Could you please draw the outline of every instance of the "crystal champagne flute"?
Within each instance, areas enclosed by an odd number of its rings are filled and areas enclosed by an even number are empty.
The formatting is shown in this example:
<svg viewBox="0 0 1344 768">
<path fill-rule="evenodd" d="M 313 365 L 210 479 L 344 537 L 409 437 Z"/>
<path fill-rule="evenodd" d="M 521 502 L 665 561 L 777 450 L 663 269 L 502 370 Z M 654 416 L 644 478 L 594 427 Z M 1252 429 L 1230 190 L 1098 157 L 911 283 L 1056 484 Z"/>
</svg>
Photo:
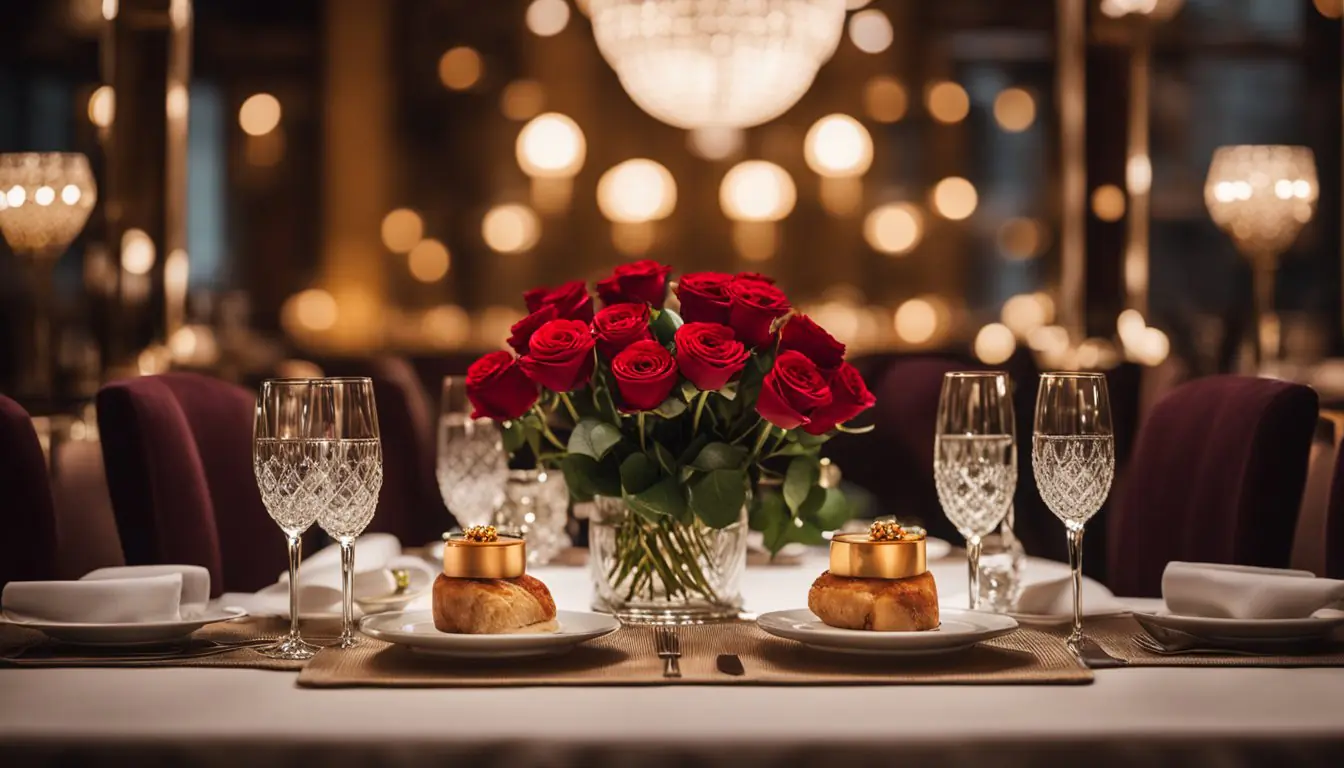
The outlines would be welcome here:
<svg viewBox="0 0 1344 768">
<path fill-rule="evenodd" d="M 301 536 L 317 518 L 323 483 L 316 453 L 319 425 L 314 421 L 315 379 L 276 379 L 263 382 L 259 390 L 254 419 L 253 458 L 254 473 L 263 502 L 268 512 L 284 533 L 288 544 L 290 628 L 288 634 L 258 652 L 272 658 L 302 660 L 313 657 L 319 648 L 301 639 L 299 630 L 298 579 L 297 573 L 301 555 Z"/>
<path fill-rule="evenodd" d="M 1066 525 L 1073 586 L 1073 626 L 1067 642 L 1076 653 L 1082 640 L 1081 579 L 1082 541 L 1085 523 L 1096 514 L 1107 498 L 1114 474 L 1114 445 L 1109 398 L 1105 375 L 1098 373 L 1042 373 L 1036 406 L 1032 455 L 1033 473 L 1042 498 L 1051 510 Z"/>
<path fill-rule="evenodd" d="M 444 379 L 441 412 L 439 422 L 436 476 L 444 503 L 462 528 L 492 523 L 496 510 L 503 504 L 508 473 L 507 455 L 504 450 L 502 433 L 493 420 L 471 418 L 471 404 L 466 395 L 465 377 L 451 376 Z"/>
<path fill-rule="evenodd" d="M 318 451 L 324 470 L 325 486 L 317 523 L 340 545 L 342 572 L 342 631 L 335 647 L 350 648 L 359 644 L 354 632 L 353 602 L 354 542 L 373 519 L 383 479 L 383 465 L 379 425 L 372 382 L 369 378 L 327 378 L 315 382 L 318 419 L 324 428 Z"/>
<path fill-rule="evenodd" d="M 954 372 L 945 374 L 940 397 L 935 442 L 934 472 L 936 488 L 944 513 L 966 539 L 969 571 L 969 608 L 978 609 L 980 595 L 979 566 L 982 538 L 993 532 L 1004 518 L 1012 501 L 1016 483 L 1016 452 L 1014 415 L 1010 379 L 1006 372 L 988 371 L 984 372 Z"/>
</svg>

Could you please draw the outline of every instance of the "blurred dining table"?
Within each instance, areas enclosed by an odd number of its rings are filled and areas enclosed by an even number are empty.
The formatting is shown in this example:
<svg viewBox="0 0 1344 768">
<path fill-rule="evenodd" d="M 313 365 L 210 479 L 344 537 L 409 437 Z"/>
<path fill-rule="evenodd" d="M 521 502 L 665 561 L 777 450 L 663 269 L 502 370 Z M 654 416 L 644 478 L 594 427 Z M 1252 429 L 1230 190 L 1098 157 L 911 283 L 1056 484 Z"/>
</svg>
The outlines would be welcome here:
<svg viewBox="0 0 1344 768">
<path fill-rule="evenodd" d="M 925 765 L 990 764 L 1004 766 L 1084 762 L 1090 766 L 1166 764 L 1187 766 L 1344 765 L 1344 668 L 1102 668 L 1091 685 L 793 686 L 697 686 L 478 688 L 468 689 L 299 689 L 293 672 L 186 667 L 123 669 L 0 669 L 0 764 L 205 764 L 262 766 L 284 764 L 396 766 L 460 760 L 469 765 L 668 765 L 692 762 L 714 765 L 857 764 L 860 760 Z M 750 611 L 803 607 L 810 582 L 825 566 L 825 554 L 817 550 L 796 565 L 749 567 L 743 584 Z M 560 608 L 586 610 L 590 587 L 584 568 L 547 565 L 531 571 L 550 585 Z M 945 605 L 965 604 L 966 561 L 956 555 L 931 563 Z M 1027 578 L 1068 573 L 1064 564 L 1030 559 Z"/>
</svg>

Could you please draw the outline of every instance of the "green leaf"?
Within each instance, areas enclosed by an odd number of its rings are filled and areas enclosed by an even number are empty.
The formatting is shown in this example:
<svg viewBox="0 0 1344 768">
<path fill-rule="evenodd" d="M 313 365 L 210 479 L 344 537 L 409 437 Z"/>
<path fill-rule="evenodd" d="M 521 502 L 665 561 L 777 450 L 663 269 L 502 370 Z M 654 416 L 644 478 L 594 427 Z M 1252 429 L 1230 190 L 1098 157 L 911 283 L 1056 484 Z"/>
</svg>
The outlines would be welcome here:
<svg viewBox="0 0 1344 768">
<path fill-rule="evenodd" d="M 746 500 L 746 474 L 743 470 L 717 469 L 702 474 L 692 479 L 688 485 L 690 508 L 706 525 L 715 528 L 723 528 L 738 520 Z"/>
<path fill-rule="evenodd" d="M 656 339 L 666 346 L 671 346 L 677 329 L 683 324 L 682 318 L 675 312 L 669 309 L 664 309 L 655 313 L 650 325 Z"/>
<path fill-rule="evenodd" d="M 790 430 L 788 438 L 794 442 L 805 447 L 818 447 L 826 442 L 830 437 L 826 435 L 812 435 L 800 429 Z"/>
<path fill-rule="evenodd" d="M 736 446 L 721 442 L 715 442 L 705 445 L 690 464 L 694 469 L 706 472 L 723 469 L 741 469 L 747 454 L 747 449 L 742 446 Z"/>
<path fill-rule="evenodd" d="M 778 493 L 766 493 L 758 496 L 753 505 L 749 521 L 751 529 L 762 531 L 764 545 L 773 556 L 789 541 L 788 536 L 793 519 L 782 498 Z"/>
<path fill-rule="evenodd" d="M 684 380 L 680 385 L 679 390 L 683 399 L 688 403 L 694 399 L 701 392 L 693 383 L 688 380 Z"/>
<path fill-rule="evenodd" d="M 816 448 L 806 446 L 792 442 L 786 442 L 782 445 L 773 451 L 771 455 L 782 456 L 801 456 L 816 454 Z"/>
<path fill-rule="evenodd" d="M 687 465 L 691 464 L 695 458 L 709 441 L 711 439 L 706 435 L 697 435 L 680 455 L 678 464 Z"/>
<path fill-rule="evenodd" d="M 657 522 L 659 517 L 666 516 L 679 520 L 685 517 L 686 503 L 682 486 L 675 477 L 666 477 L 639 493 L 626 494 L 625 499 L 630 509 L 651 522 Z"/>
<path fill-rule="evenodd" d="M 579 501 L 586 501 L 597 495 L 617 497 L 621 495 L 620 477 L 614 462 L 598 462 L 590 457 L 579 454 L 568 454 L 561 460 L 560 465 L 572 497 Z"/>
<path fill-rule="evenodd" d="M 664 474 L 674 476 L 677 474 L 677 468 L 678 464 L 674 455 L 660 442 L 655 441 L 653 444 L 653 451 L 654 457 Z"/>
<path fill-rule="evenodd" d="M 799 516 L 804 522 L 812 525 L 821 530 L 837 530 L 850 518 L 851 510 L 842 492 L 836 489 L 817 486 L 810 493 L 799 511 Z"/>
<path fill-rule="evenodd" d="M 729 383 L 717 391 L 724 398 L 729 401 L 734 400 L 737 396 L 739 389 L 739 381 L 734 381 Z"/>
<path fill-rule="evenodd" d="M 783 497 L 789 509 L 797 513 L 814 489 L 819 487 L 820 471 L 819 463 L 815 457 L 807 456 L 799 456 L 791 461 L 787 469 L 783 485 Z"/>
<path fill-rule="evenodd" d="M 602 460 L 611 449 L 621 442 L 623 436 L 618 428 L 611 424 L 593 419 L 582 419 L 575 427 L 569 438 L 567 449 L 569 453 L 587 456 L 596 460 Z"/>
<path fill-rule="evenodd" d="M 669 397 L 651 412 L 665 419 L 674 418 L 686 412 L 688 407 L 686 402 L 676 397 Z"/>
<path fill-rule="evenodd" d="M 541 452 L 541 447 L 542 433 L 540 427 L 529 424 L 525 426 L 525 434 L 526 442 L 531 451 L 533 456 L 539 456 Z"/>
<path fill-rule="evenodd" d="M 526 443 L 526 430 L 521 420 L 512 420 L 506 423 L 502 431 L 504 449 L 508 454 L 513 454 L 521 450 Z"/>
<path fill-rule="evenodd" d="M 660 473 L 654 461 L 644 454 L 639 452 L 630 454 L 620 465 L 619 473 L 622 488 L 627 495 L 637 494 L 647 489 L 657 481 Z"/>
<path fill-rule="evenodd" d="M 823 531 L 812 524 L 796 517 L 787 528 L 787 542 L 798 543 L 810 546 L 820 546 L 826 543 Z"/>
</svg>

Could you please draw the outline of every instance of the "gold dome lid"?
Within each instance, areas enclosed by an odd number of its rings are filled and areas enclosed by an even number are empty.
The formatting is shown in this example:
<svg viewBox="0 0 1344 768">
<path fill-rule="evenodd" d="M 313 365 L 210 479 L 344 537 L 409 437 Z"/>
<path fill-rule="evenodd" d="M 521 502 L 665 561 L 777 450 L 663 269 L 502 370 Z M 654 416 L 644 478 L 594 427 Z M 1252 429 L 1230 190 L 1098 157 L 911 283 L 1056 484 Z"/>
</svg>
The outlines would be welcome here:
<svg viewBox="0 0 1344 768">
<path fill-rule="evenodd" d="M 830 544 L 829 570 L 833 575 L 856 578 L 901 579 L 917 576 L 927 571 L 926 536 L 922 530 L 904 529 L 894 523 L 878 521 L 867 533 L 841 533 L 834 536 Z"/>
<path fill-rule="evenodd" d="M 473 526 L 458 534 L 452 534 L 446 539 L 443 552 L 443 574 L 453 578 L 498 579 L 518 578 L 525 573 L 526 551 L 524 540 L 519 537 L 499 534 L 493 526 Z"/>
</svg>

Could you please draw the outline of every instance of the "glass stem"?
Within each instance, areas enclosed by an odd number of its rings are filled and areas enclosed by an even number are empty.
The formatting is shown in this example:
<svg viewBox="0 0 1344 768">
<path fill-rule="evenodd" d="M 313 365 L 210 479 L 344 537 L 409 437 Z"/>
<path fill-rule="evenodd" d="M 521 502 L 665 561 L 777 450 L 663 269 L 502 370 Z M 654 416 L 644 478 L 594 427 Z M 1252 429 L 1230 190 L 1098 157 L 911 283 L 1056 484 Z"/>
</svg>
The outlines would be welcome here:
<svg viewBox="0 0 1344 768">
<path fill-rule="evenodd" d="M 982 547 L 982 542 L 979 536 L 967 537 L 968 578 L 969 596 L 969 608 L 974 611 L 978 608 L 980 597 L 980 581 L 979 564 Z"/>
<path fill-rule="evenodd" d="M 1073 621 L 1072 630 L 1067 642 L 1072 646 L 1076 646 L 1082 639 L 1082 617 L 1081 600 L 1082 578 L 1082 543 L 1084 530 L 1081 524 L 1078 528 L 1068 527 L 1068 540 L 1069 558 L 1072 575 L 1073 597 Z"/>
<path fill-rule="evenodd" d="M 343 594 L 342 609 L 342 630 L 339 644 L 344 647 L 354 644 L 353 626 L 354 622 L 353 609 L 354 546 L 353 538 L 342 538 L 340 542 L 342 569 L 342 590 Z"/>
<path fill-rule="evenodd" d="M 299 639 L 299 598 L 298 571 L 301 558 L 301 539 L 299 535 L 287 535 L 289 567 L 289 593 L 290 625 L 289 638 L 294 639 Z"/>
</svg>

